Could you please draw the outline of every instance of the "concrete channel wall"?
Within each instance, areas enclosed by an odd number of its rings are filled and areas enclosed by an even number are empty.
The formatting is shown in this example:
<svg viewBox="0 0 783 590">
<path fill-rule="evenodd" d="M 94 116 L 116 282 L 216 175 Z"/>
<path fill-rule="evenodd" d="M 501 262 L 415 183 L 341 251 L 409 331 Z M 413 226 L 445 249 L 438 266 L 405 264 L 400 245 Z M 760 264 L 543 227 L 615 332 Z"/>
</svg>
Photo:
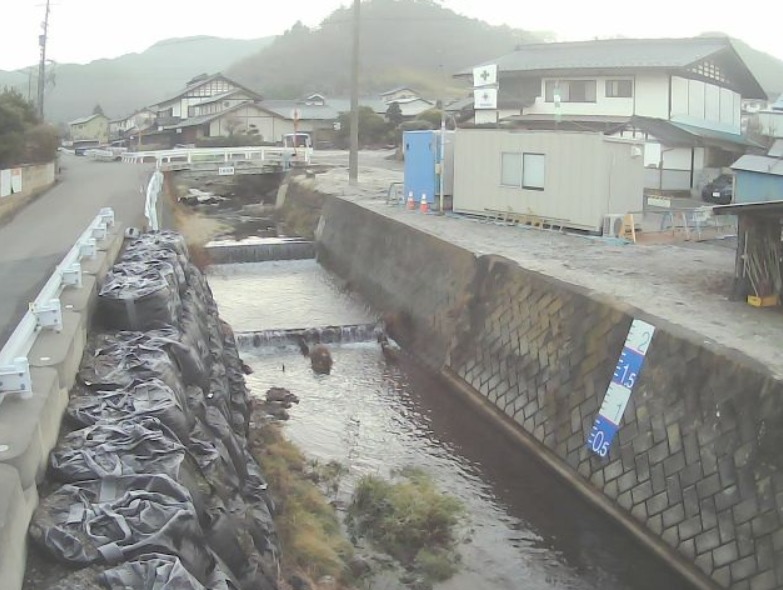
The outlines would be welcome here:
<svg viewBox="0 0 783 590">
<path fill-rule="evenodd" d="M 42 482 L 46 471 L 49 453 L 57 441 L 62 418 L 84 349 L 93 311 L 97 302 L 98 286 L 117 257 L 123 243 L 123 228 L 116 223 L 106 238 L 97 244 L 97 256 L 82 262 L 83 284 L 81 288 L 66 288 L 60 299 L 63 310 L 63 329 L 59 332 L 43 332 L 39 334 L 28 356 L 33 382 L 33 397 L 25 400 L 11 394 L 0 405 L 0 578 L 3 587 L 12 590 L 21 587 L 25 570 L 27 529 L 32 514 L 38 503 L 38 484 Z"/>
<path fill-rule="evenodd" d="M 755 361 L 603 296 L 523 268 L 506 258 L 475 254 L 340 198 L 327 198 L 318 232 L 318 258 L 388 315 L 395 335 L 426 364 L 472 395 L 526 446 L 563 475 L 566 485 L 573 485 L 678 569 L 698 587 L 769 590 L 783 586 L 783 384 Z M 657 326 L 644 368 L 622 421 L 621 430 L 606 460 L 588 451 L 585 442 L 602 401 L 630 325 L 636 316 Z M 288 198 L 306 198 L 301 189 L 293 187 Z"/>
</svg>

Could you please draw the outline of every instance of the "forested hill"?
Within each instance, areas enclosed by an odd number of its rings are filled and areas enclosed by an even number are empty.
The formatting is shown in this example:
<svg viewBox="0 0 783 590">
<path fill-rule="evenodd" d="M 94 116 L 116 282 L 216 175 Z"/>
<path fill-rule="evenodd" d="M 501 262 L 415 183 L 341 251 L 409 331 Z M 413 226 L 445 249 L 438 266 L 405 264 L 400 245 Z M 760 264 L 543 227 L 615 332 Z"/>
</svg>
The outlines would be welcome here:
<svg viewBox="0 0 783 590">
<path fill-rule="evenodd" d="M 514 50 L 518 44 L 543 40 L 544 36 L 503 26 L 491 26 L 484 22 L 459 15 L 431 0 L 369 0 L 361 4 L 361 43 L 362 93 L 369 93 L 406 85 L 434 98 L 450 87 L 453 92 L 464 94 L 465 88 L 451 77 L 456 71 Z M 262 50 L 236 64 L 226 73 L 271 98 L 293 98 L 317 91 L 333 96 L 347 94 L 349 90 L 352 37 L 352 8 L 337 9 L 317 27 L 310 29 L 298 23 Z"/>
</svg>

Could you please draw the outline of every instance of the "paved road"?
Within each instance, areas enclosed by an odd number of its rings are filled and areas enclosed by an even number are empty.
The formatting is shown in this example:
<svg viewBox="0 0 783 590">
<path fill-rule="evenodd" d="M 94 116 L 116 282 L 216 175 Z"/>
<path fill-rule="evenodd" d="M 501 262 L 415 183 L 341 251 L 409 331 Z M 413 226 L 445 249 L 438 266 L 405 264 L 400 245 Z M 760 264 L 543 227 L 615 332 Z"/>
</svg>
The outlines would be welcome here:
<svg viewBox="0 0 783 590">
<path fill-rule="evenodd" d="M 17 214 L 13 219 L 0 227 L 0 348 L 4 343 L 56 266 L 70 249 L 75 241 L 102 207 L 112 207 L 118 220 L 127 225 L 141 226 L 143 219 L 143 197 L 140 190 L 151 172 L 150 167 L 130 164 L 94 162 L 85 158 L 64 154 L 61 160 L 63 171 L 60 182 Z"/>
</svg>

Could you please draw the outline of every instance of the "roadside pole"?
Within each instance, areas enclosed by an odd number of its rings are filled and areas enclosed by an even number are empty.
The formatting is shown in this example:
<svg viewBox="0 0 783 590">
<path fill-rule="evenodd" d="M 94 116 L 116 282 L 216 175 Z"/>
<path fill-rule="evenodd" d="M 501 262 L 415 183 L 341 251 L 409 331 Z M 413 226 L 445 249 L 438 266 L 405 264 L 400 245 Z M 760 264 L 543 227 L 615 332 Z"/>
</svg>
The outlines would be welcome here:
<svg viewBox="0 0 783 590">
<path fill-rule="evenodd" d="M 445 163 L 446 124 L 445 102 L 441 102 L 441 109 L 440 146 L 439 161 L 439 214 L 442 215 L 445 213 L 444 206 L 444 187 Z"/>
<path fill-rule="evenodd" d="M 358 140 L 359 112 L 359 56 L 360 34 L 360 0 L 354 0 L 353 7 L 353 36 L 352 59 L 351 104 L 350 141 L 349 166 L 349 185 L 355 185 L 358 183 L 358 152 L 359 144 Z"/>
</svg>

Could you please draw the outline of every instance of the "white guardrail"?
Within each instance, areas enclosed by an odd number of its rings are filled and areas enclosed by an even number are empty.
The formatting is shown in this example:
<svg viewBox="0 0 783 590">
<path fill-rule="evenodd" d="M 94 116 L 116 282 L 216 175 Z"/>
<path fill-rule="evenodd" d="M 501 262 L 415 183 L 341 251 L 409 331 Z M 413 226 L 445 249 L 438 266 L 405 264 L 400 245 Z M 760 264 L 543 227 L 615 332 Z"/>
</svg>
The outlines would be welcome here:
<svg viewBox="0 0 783 590">
<path fill-rule="evenodd" d="M 44 329 L 60 332 L 63 326 L 61 303 L 59 297 L 65 288 L 82 288 L 82 276 L 81 261 L 86 258 L 94 258 L 97 254 L 97 242 L 107 237 L 110 228 L 115 224 L 114 211 L 110 208 L 103 208 L 59 264 L 30 307 L 0 352 L 0 404 L 8 394 L 18 394 L 24 399 L 29 399 L 33 393 L 28 355 L 38 334 Z"/>
<path fill-rule="evenodd" d="M 167 164 L 186 163 L 185 164 L 242 161 L 259 162 L 264 163 L 269 162 L 273 163 L 289 161 L 310 164 L 313 148 L 260 147 L 228 147 L 226 148 L 187 148 L 151 151 L 126 152 L 122 154 L 122 161 L 130 163 L 142 163 L 155 160 L 157 167 Z"/>
</svg>

